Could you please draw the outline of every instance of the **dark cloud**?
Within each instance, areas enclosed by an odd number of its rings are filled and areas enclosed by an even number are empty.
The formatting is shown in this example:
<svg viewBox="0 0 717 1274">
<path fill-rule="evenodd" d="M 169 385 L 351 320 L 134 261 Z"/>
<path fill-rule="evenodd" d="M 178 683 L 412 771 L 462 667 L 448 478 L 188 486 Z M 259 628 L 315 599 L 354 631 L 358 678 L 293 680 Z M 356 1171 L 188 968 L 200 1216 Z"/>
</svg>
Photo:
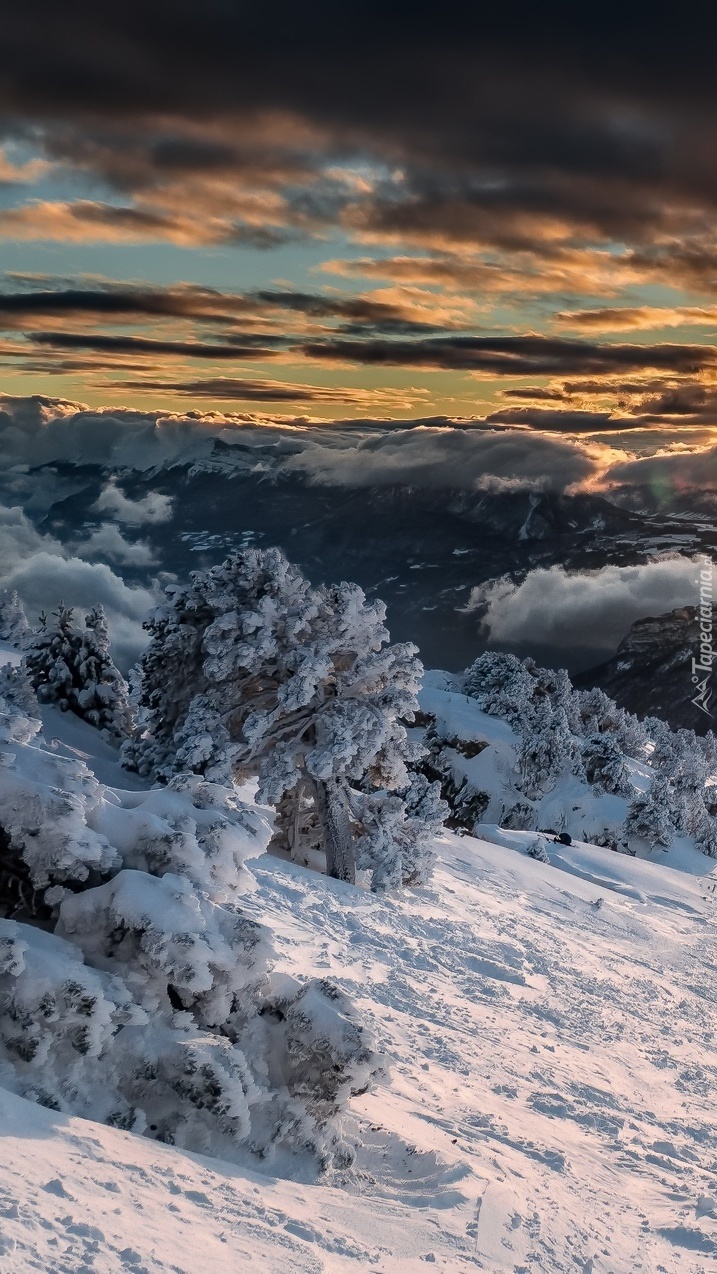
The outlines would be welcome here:
<svg viewBox="0 0 717 1274">
<path fill-rule="evenodd" d="M 188 0 L 128 0 L 120 6 L 30 0 L 3 15 L 3 68 L 0 102 L 8 136 L 44 140 L 47 153 L 132 194 L 168 188 L 197 200 L 191 181 L 215 182 L 230 177 L 246 190 L 282 190 L 284 203 L 262 219 L 230 207 L 214 226 L 198 218 L 194 231 L 208 241 L 231 241 L 232 233 L 260 245 L 342 219 L 369 235 L 539 248 L 549 254 L 559 235 L 617 237 L 650 252 L 672 227 L 690 237 L 707 229 L 694 215 L 717 209 L 717 171 L 712 161 L 717 130 L 717 96 L 712 58 L 715 18 L 708 8 L 694 21 L 638 6 L 602 5 L 599 18 L 568 4 L 477 6 L 368 3 L 339 9 L 323 0 L 302 9 L 286 2 L 254 7 L 211 0 L 198 11 Z M 107 202 L 72 212 L 123 234 L 187 235 L 192 229 L 176 198 L 150 206 L 117 208 Z M 357 160 L 381 170 L 367 192 L 327 170 Z"/>
<path fill-rule="evenodd" d="M 264 347 L 250 338 L 247 343 L 212 345 L 196 341 L 173 341 L 133 336 L 93 335 L 89 333 L 33 332 L 29 336 L 33 344 L 60 350 L 71 349 L 87 349 L 101 352 L 129 354 L 153 354 L 216 360 L 262 359 L 276 356 L 276 350 Z"/>
<path fill-rule="evenodd" d="M 638 422 L 615 417 L 609 412 L 597 412 L 574 410 L 550 410 L 539 408 L 516 408 L 500 409 L 490 414 L 486 419 L 491 423 L 520 425 L 527 426 L 534 429 L 570 433 L 593 433 L 635 426 Z"/>
<path fill-rule="evenodd" d="M 0 325 L 27 337 L 1 349 L 6 366 L 75 375 L 132 367 L 136 388 L 175 386 L 173 392 L 205 398 L 211 382 L 162 368 L 166 358 L 265 359 L 279 354 L 358 369 L 413 368 L 499 378 L 565 377 L 565 384 L 507 391 L 528 414 L 510 421 L 545 430 L 585 429 L 593 418 L 615 429 L 624 398 L 636 419 L 707 420 L 715 407 L 710 393 L 667 383 L 669 379 L 708 380 L 717 360 L 712 345 L 599 343 L 598 334 L 715 321 L 707 303 L 717 290 L 717 82 L 713 69 L 715 15 L 705 10 L 698 21 L 608 1 L 599 14 L 573 5 L 381 5 L 232 5 L 223 0 L 144 0 L 103 7 L 85 0 L 27 0 L 3 13 L 0 88 L 0 173 L 44 181 L 38 196 L 0 207 L 0 237 L 20 241 L 274 248 L 308 236 L 356 259 L 329 263 L 337 273 L 391 281 L 377 296 L 266 287 L 237 293 L 187 286 L 74 284 L 0 294 Z M 486 297 L 500 300 L 499 330 L 514 333 L 555 322 L 566 336 L 489 335 Z M 645 284 L 692 290 L 657 309 L 645 305 Z M 147 330 L 128 336 L 93 328 L 143 323 Z M 565 412 L 535 413 L 549 403 L 565 403 Z M 646 390 L 639 382 L 649 374 L 665 382 Z M 595 339 L 570 341 L 566 329 Z M 602 409 L 613 386 L 620 399 Z"/>
<path fill-rule="evenodd" d="M 117 391 L 140 390 L 144 392 L 155 391 L 197 399 L 209 399 L 217 401 L 342 403 L 353 406 L 364 406 L 372 402 L 380 402 L 382 398 L 391 399 L 391 394 L 351 388 L 308 385 L 258 379 L 218 377 L 206 379 L 187 381 L 124 380 L 107 384 L 104 388 Z M 405 405 L 398 394 L 393 399 L 400 405 Z"/>
<path fill-rule="evenodd" d="M 692 374 L 717 363 L 717 348 L 713 346 L 666 344 L 653 345 L 603 344 L 533 335 L 510 337 L 455 336 L 404 341 L 375 340 L 371 341 L 331 340 L 307 342 L 300 348 L 307 357 L 319 360 L 375 365 L 407 366 L 479 372 L 494 376 L 559 375 L 577 374 L 596 375 L 647 369 L 659 369 Z"/>
<path fill-rule="evenodd" d="M 183 317 L 209 316 L 219 319 L 223 318 L 221 293 L 198 288 L 172 289 L 114 286 L 89 288 L 67 287 L 32 291 L 0 292 L 0 322 L 3 326 L 17 316 L 44 316 L 58 314 L 86 314 L 113 317 L 126 315 L 139 318 L 162 316 Z"/>
<path fill-rule="evenodd" d="M 60 287 L 37 290 L 0 291 L 0 328 L 29 327 L 34 319 L 59 315 L 81 315 L 135 322 L 159 318 L 194 319 L 205 323 L 227 325 L 242 320 L 258 321 L 284 313 L 301 315 L 313 320 L 323 319 L 338 323 L 338 330 L 351 334 L 369 332 L 409 335 L 447 327 L 443 314 L 433 322 L 416 320 L 417 305 L 410 292 L 391 300 L 355 295 L 329 295 L 284 289 L 264 289 L 239 294 L 188 285 L 170 287 L 130 286 L 107 283 L 93 288 Z M 239 342 L 279 340 L 267 333 L 257 339 L 242 333 Z"/>
<path fill-rule="evenodd" d="M 600 471 L 600 465 L 580 444 L 523 430 L 502 430 L 498 428 L 452 428 L 416 427 L 402 432 L 386 431 L 357 441 L 353 446 L 337 446 L 322 439 L 308 439 L 306 445 L 286 462 L 286 469 L 303 473 L 315 483 L 353 487 L 406 485 L 451 490 L 561 490 L 570 485 L 590 480 Z"/>
</svg>

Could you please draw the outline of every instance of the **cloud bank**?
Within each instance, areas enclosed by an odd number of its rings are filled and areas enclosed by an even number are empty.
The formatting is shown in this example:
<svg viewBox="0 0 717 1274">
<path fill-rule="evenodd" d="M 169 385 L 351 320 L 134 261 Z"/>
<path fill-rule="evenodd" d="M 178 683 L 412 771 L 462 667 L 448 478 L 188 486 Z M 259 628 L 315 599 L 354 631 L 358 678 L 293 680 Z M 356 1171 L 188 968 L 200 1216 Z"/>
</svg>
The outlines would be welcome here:
<svg viewBox="0 0 717 1274">
<path fill-rule="evenodd" d="M 33 625 L 41 611 L 51 612 L 60 602 L 82 610 L 101 603 L 106 610 L 116 658 L 125 668 L 135 660 L 147 640 L 141 624 L 148 610 L 159 603 L 161 593 L 157 584 L 150 588 L 129 585 L 106 562 L 89 562 L 64 546 L 51 536 L 40 534 L 19 507 L 10 507 L 0 504 L 0 589 L 17 589 Z"/>
<path fill-rule="evenodd" d="M 493 644 L 547 646 L 574 653 L 581 649 L 605 651 L 607 658 L 637 619 L 663 614 L 667 609 L 695 603 L 699 596 L 698 565 L 686 556 L 677 555 L 634 566 L 605 566 L 596 571 L 570 572 L 559 566 L 532 570 L 519 585 L 507 578 L 491 581 L 472 590 L 468 609 L 479 612 Z"/>
<path fill-rule="evenodd" d="M 304 417 L 225 412 L 138 412 L 122 408 L 91 409 L 62 399 L 0 397 L 0 449 L 6 462 L 0 485 L 7 498 L 38 499 L 44 485 L 55 491 L 59 476 L 37 467 L 67 462 L 103 466 L 109 475 L 94 511 L 132 528 L 169 521 L 172 502 L 157 492 L 130 499 L 111 475 L 127 470 L 148 475 L 155 469 L 179 464 L 218 463 L 223 470 L 254 468 L 268 475 L 295 474 L 315 484 L 354 487 L 402 485 L 464 491 L 516 490 L 601 493 L 629 505 L 632 498 L 642 507 L 647 489 L 679 505 L 681 494 L 717 490 L 717 449 L 705 424 L 685 430 L 677 442 L 669 432 L 630 417 L 609 420 L 597 413 L 573 412 L 570 434 L 558 427 L 553 410 L 513 407 L 471 419 L 428 418 L 398 423 L 374 418 L 339 420 L 329 425 Z"/>
</svg>

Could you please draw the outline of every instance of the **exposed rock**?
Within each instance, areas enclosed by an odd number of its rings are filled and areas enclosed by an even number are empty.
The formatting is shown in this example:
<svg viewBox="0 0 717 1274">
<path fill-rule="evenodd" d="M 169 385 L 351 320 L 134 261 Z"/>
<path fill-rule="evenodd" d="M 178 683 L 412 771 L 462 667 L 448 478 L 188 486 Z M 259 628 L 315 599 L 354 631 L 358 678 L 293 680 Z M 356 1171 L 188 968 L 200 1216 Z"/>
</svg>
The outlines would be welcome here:
<svg viewBox="0 0 717 1274">
<path fill-rule="evenodd" d="M 573 678 L 576 688 L 598 686 L 621 706 L 642 718 L 650 715 L 662 718 L 674 728 L 690 728 L 703 735 L 717 725 L 717 719 L 691 702 L 697 693 L 692 678 L 692 660 L 699 657 L 699 632 L 695 607 L 683 607 L 659 616 L 636 621 L 610 660 Z M 717 648 L 717 607 L 713 607 L 713 621 Z M 717 715 L 717 692 L 712 703 Z"/>
</svg>

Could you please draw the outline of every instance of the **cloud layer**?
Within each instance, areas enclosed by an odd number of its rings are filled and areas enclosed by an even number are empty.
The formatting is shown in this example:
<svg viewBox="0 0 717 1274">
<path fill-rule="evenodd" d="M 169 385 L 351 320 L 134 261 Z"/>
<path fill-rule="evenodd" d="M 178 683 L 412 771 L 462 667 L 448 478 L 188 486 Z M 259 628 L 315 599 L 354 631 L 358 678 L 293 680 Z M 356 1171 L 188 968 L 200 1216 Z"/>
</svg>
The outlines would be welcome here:
<svg viewBox="0 0 717 1274">
<path fill-rule="evenodd" d="M 0 103 L 0 233 L 24 267 L 0 286 L 0 365 L 12 383 L 104 403 L 123 389 L 132 405 L 154 406 L 161 392 L 173 402 L 310 404 L 327 420 L 338 403 L 357 415 L 476 414 L 500 409 L 503 394 L 521 393 L 527 410 L 550 398 L 566 432 L 576 411 L 653 418 L 676 430 L 691 418 L 715 422 L 717 239 L 717 102 L 711 54 L 715 20 L 706 9 L 695 21 L 608 4 L 598 21 L 575 5 L 427 6 L 331 6 L 202 4 L 128 0 L 118 7 L 30 0 L 5 15 Z M 53 244 L 52 261 L 67 261 L 67 276 L 30 278 L 38 244 Z M 255 282 L 240 292 L 208 282 L 247 277 Z M 669 408 L 675 402 L 703 393 L 698 412 Z M 119 278 L 98 277 L 97 260 L 106 261 Z M 137 262 L 156 278 L 134 278 Z"/>
<path fill-rule="evenodd" d="M 61 602 L 82 610 L 102 603 L 107 613 L 116 658 L 126 667 L 135 660 L 146 640 L 141 624 L 148 610 L 159 603 L 161 593 L 158 587 L 148 588 L 130 585 L 105 562 L 88 561 L 78 554 L 81 550 L 71 551 L 51 536 L 39 534 L 20 507 L 0 505 L 0 589 L 17 589 L 33 624 L 42 611 L 50 612 Z"/>
<path fill-rule="evenodd" d="M 596 571 L 570 572 L 559 566 L 531 571 L 519 585 L 508 579 L 495 580 L 472 590 L 469 608 L 479 613 L 493 644 L 558 648 L 573 658 L 582 650 L 603 650 L 610 655 L 637 619 L 661 614 L 674 607 L 699 604 L 698 566 L 686 556 L 673 556 L 630 567 L 608 565 Z"/>
<path fill-rule="evenodd" d="M 564 433 L 564 421 L 549 409 L 510 408 L 468 421 L 434 417 L 399 423 L 381 419 L 335 420 L 330 426 L 305 417 L 223 412 L 139 412 L 113 407 L 99 411 L 65 401 L 37 398 L 17 399 L 0 397 L 0 447 L 5 461 L 0 490 L 40 498 L 44 480 L 40 466 L 72 461 L 146 473 L 163 466 L 211 461 L 217 444 L 223 444 L 220 466 L 255 469 L 268 474 L 295 474 L 315 484 L 354 487 L 421 486 L 454 491 L 520 490 L 562 492 L 593 491 L 642 508 L 647 490 L 678 508 L 681 494 L 717 491 L 717 451 L 709 429 L 691 427 L 676 444 L 662 429 L 634 417 L 612 418 L 608 414 L 570 413 L 571 432 Z M 93 509 L 103 517 L 132 528 L 166 522 L 171 516 L 171 502 L 159 493 L 132 499 L 110 477 Z M 46 479 L 55 490 L 56 475 Z"/>
</svg>

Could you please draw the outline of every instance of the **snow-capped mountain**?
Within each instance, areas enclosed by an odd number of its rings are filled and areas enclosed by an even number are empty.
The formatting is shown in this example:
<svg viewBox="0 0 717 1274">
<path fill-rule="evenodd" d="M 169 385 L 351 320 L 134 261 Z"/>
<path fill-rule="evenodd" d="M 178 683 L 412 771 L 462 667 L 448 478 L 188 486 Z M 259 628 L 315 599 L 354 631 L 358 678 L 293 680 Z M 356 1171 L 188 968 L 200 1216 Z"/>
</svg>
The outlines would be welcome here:
<svg viewBox="0 0 717 1274">
<path fill-rule="evenodd" d="M 606 565 L 641 568 L 658 554 L 692 555 L 717 547 L 717 527 L 706 518 L 630 511 L 598 495 L 519 491 L 488 492 L 400 485 L 360 486 L 321 484 L 287 468 L 275 448 L 216 442 L 205 460 L 177 460 L 149 471 L 63 463 L 33 473 L 33 489 L 47 492 L 43 505 L 26 505 L 39 530 L 76 545 L 100 535 L 108 514 L 102 512 L 102 495 L 111 481 L 134 503 L 157 497 L 165 499 L 168 517 L 139 527 L 123 526 L 124 539 L 148 546 L 145 554 L 124 550 L 123 578 L 145 586 L 158 568 L 183 578 L 192 570 L 222 561 L 228 551 L 248 545 L 281 547 L 314 581 L 349 579 L 357 581 L 369 596 L 385 600 L 393 637 L 418 643 L 425 664 L 459 670 L 496 639 L 481 626 L 482 612 L 471 604 L 476 587 L 503 576 L 520 582 L 532 571 L 558 566 L 569 572 L 596 572 Z M 534 639 L 527 628 L 521 649 L 543 662 L 568 665 L 572 673 L 604 661 L 607 648 L 598 632 L 594 644 L 552 646 L 548 638 Z"/>
</svg>

